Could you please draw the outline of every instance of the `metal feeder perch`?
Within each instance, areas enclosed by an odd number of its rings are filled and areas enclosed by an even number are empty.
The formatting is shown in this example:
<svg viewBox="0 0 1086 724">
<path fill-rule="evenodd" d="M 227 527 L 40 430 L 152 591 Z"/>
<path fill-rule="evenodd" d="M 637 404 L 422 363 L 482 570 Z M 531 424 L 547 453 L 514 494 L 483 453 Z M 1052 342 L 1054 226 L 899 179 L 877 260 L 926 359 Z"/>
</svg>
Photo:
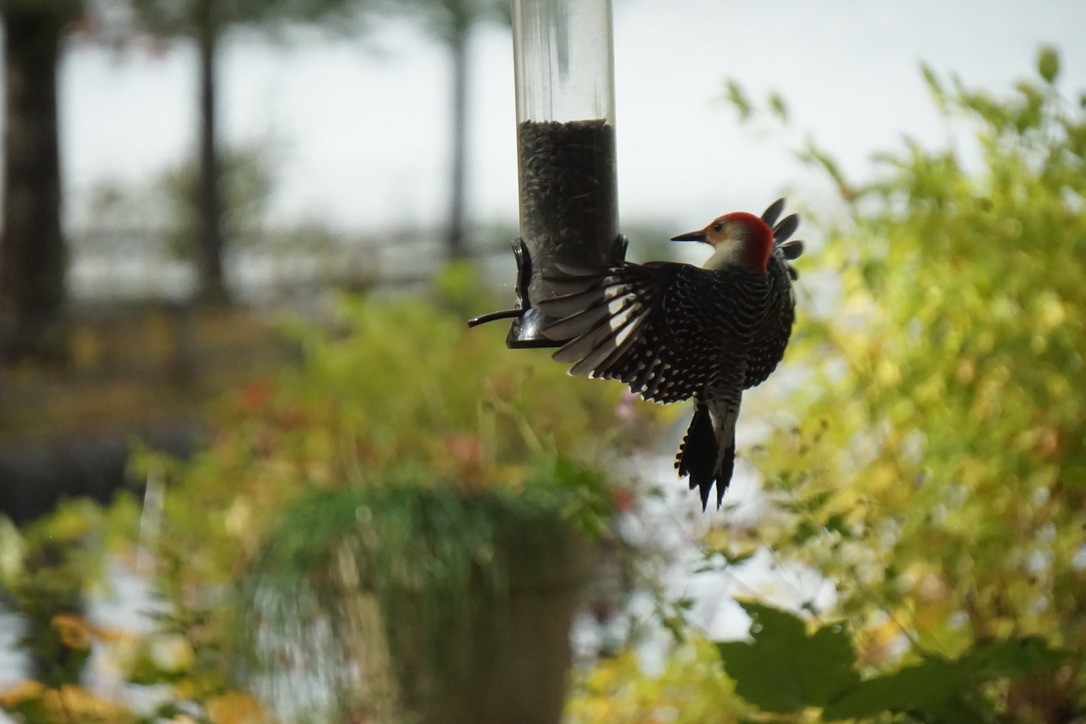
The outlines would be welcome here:
<svg viewBox="0 0 1086 724">
<path fill-rule="evenodd" d="M 499 319 L 514 319 L 506 341 L 508 348 L 554 347 L 560 344 L 541 333 L 548 320 L 533 303 L 554 295 L 545 278 L 560 275 L 558 264 L 579 267 L 600 267 L 623 262 L 627 242 L 618 232 L 614 104 L 612 11 L 610 0 L 512 0 L 519 178 L 519 236 L 513 243 L 518 269 L 516 284 L 517 307 L 480 316 L 469 321 L 469 327 Z"/>
</svg>

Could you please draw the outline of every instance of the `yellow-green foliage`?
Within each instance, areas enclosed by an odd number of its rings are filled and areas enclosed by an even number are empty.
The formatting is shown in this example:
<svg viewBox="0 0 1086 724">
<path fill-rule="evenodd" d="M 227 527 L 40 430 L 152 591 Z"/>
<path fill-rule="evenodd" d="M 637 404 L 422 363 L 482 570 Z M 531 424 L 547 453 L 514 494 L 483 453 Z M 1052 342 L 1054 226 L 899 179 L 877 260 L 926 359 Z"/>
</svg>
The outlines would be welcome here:
<svg viewBox="0 0 1086 724">
<path fill-rule="evenodd" d="M 203 581 L 231 580 L 258 544 L 268 516 L 297 494 L 315 488 L 332 489 L 367 484 L 395 468 L 414 467 L 434 479 L 453 480 L 466 487 L 518 483 L 528 461 L 558 453 L 597 462 L 651 439 L 656 428 L 653 408 L 646 406 L 617 415 L 623 388 L 570 377 L 542 351 L 510 351 L 505 348 L 502 324 L 469 330 L 460 312 L 419 299 L 383 300 L 344 298 L 333 331 L 313 325 L 296 325 L 303 350 L 303 364 L 272 379 L 254 380 L 221 407 L 209 446 L 186 464 L 155 455 L 143 455 L 138 466 L 146 473 L 156 468 L 179 483 L 166 495 L 166 539 L 184 553 L 185 565 Z M 477 312 L 494 303 L 474 295 Z M 460 282 L 479 287 L 477 277 Z M 464 306 L 463 291 L 453 306 Z"/>
<path fill-rule="evenodd" d="M 438 282 L 439 303 L 417 299 L 343 298 L 331 329 L 297 322 L 295 332 L 302 350 L 303 363 L 272 378 L 254 380 L 220 406 L 207 448 L 186 463 L 148 452 L 141 455 L 136 467 L 147 475 L 168 480 L 157 554 L 164 564 L 159 582 L 177 617 L 166 627 L 190 638 L 197 653 L 192 675 L 200 675 L 205 695 L 215 693 L 214 681 L 226 682 L 230 657 L 223 655 L 237 635 L 235 585 L 265 545 L 270 527 L 293 501 L 308 492 L 350 490 L 394 477 L 474 489 L 497 485 L 519 488 L 561 457 L 584 461 L 599 471 L 611 457 L 653 438 L 657 427 L 651 406 L 627 411 L 621 387 L 572 378 L 543 351 L 510 351 L 504 346 L 505 325 L 469 330 L 464 319 L 496 305 L 481 295 L 477 272 L 458 266 Z M 598 486 L 570 505 L 582 513 L 609 508 Z M 581 522 L 603 524 L 601 518 Z"/>
<path fill-rule="evenodd" d="M 627 650 L 612 658 L 601 660 L 593 669 L 577 672 L 573 684 L 573 691 L 566 713 L 566 724 L 594 724 L 601 721 L 616 724 L 702 724 L 709 722 L 724 724 L 741 721 L 750 710 L 734 695 L 734 685 L 726 675 L 713 645 L 705 639 L 694 636 L 670 655 L 660 673 L 647 673 L 634 652 Z"/>
<path fill-rule="evenodd" d="M 817 262 L 840 275 L 840 299 L 822 319 L 805 315 L 789 358 L 807 367 L 809 384 L 794 400 L 800 422 L 795 433 L 774 435 L 756 461 L 779 512 L 753 535 L 784 556 L 808 563 L 837 584 L 839 608 L 856 628 L 861 660 L 880 669 L 927 652 L 953 657 L 985 641 L 1037 634 L 1064 650 L 1086 651 L 1086 358 L 1086 112 L 1057 91 L 1055 54 L 1042 53 L 1039 80 L 1022 81 L 1006 96 L 977 92 L 924 72 L 941 109 L 976 132 L 980 164 L 964 162 L 955 151 L 933 152 L 914 144 L 885 158 L 886 171 L 877 183 L 850 191 L 851 220 L 833 231 L 824 251 L 805 258 L 808 270 Z M 995 691 L 994 705 L 1014 718 L 1067 716 L 1086 707 L 1082 669 L 1069 666 Z"/>
<path fill-rule="evenodd" d="M 0 517 L 0 590 L 25 618 L 26 628 L 20 642 L 29 655 L 31 668 L 44 685 L 59 686 L 78 681 L 79 672 L 89 654 L 89 645 L 74 647 L 55 622 L 58 616 L 74 616 L 81 612 L 83 591 L 99 562 L 93 540 L 102 521 L 101 511 L 90 501 L 63 502 L 52 515 L 19 531 L 6 518 Z"/>
</svg>

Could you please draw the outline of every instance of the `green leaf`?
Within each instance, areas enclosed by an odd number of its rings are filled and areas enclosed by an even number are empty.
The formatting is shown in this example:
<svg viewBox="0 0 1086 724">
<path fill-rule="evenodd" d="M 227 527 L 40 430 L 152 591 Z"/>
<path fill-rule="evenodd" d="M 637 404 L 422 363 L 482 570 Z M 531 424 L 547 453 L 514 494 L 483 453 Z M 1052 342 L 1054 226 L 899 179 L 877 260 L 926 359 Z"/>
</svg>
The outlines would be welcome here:
<svg viewBox="0 0 1086 724">
<path fill-rule="evenodd" d="M 733 553 L 726 551 L 722 551 L 720 552 L 728 566 L 738 566 L 744 564 L 755 556 L 757 552 L 756 550 L 749 550 L 749 551 Z"/>
<path fill-rule="evenodd" d="M 739 114 L 740 120 L 745 121 L 751 117 L 753 110 L 752 106 L 746 93 L 740 84 L 735 79 L 729 79 L 726 83 L 726 90 L 725 99 L 732 105 L 733 105 Z"/>
<path fill-rule="evenodd" d="M 925 63 L 921 63 L 921 73 L 926 85 L 937 108 L 944 109 L 946 105 L 946 93 L 940 81 L 933 68 Z"/>
<path fill-rule="evenodd" d="M 1036 636 L 996 641 L 983 644 L 973 649 L 961 658 L 958 663 L 967 674 L 979 681 L 1003 678 L 1017 678 L 1042 669 L 1050 669 L 1069 663 L 1071 655 L 1063 651 L 1051 649 L 1043 638 Z"/>
<path fill-rule="evenodd" d="M 1039 670 L 1052 668 L 1068 662 L 1070 654 L 1050 649 L 1045 641 L 1038 636 L 1017 639 L 1003 640 L 980 645 L 955 661 L 932 657 L 919 664 L 904 668 L 894 673 L 865 680 L 832 702 L 822 713 L 825 720 L 871 717 L 882 712 L 921 712 L 940 719 L 958 720 L 963 710 L 979 716 L 975 707 L 977 687 L 989 681 L 1004 678 L 1018 678 Z"/>
<path fill-rule="evenodd" d="M 781 94 L 777 92 L 772 92 L 769 97 L 768 101 L 769 109 L 779 120 L 786 123 L 789 119 L 789 113 L 786 102 Z"/>
<path fill-rule="evenodd" d="M 916 710 L 930 711 L 942 708 L 943 704 L 961 690 L 966 682 L 960 671 L 951 664 L 941 659 L 931 659 L 921 664 L 903 669 L 892 674 L 863 681 L 824 708 L 823 715 L 824 720 L 833 720 L 871 717 L 881 712 Z"/>
<path fill-rule="evenodd" d="M 844 514 L 837 513 L 828 517 L 825 522 L 824 527 L 828 532 L 835 533 L 846 538 L 850 536 L 850 532 L 847 520 Z"/>
<path fill-rule="evenodd" d="M 1059 72 L 1059 56 L 1057 51 L 1050 46 L 1046 46 L 1040 51 L 1038 59 L 1038 69 L 1039 73 L 1046 83 L 1053 84 Z"/>
<path fill-rule="evenodd" d="M 753 602 L 739 602 L 752 618 L 752 642 L 723 642 L 717 644 L 726 673 L 735 680 L 737 694 L 766 712 L 781 713 L 794 712 L 809 706 L 824 706 L 842 692 L 855 687 L 860 678 L 854 669 L 855 657 L 848 635 L 840 624 L 827 624 L 808 637 L 804 621 L 794 614 Z"/>
</svg>

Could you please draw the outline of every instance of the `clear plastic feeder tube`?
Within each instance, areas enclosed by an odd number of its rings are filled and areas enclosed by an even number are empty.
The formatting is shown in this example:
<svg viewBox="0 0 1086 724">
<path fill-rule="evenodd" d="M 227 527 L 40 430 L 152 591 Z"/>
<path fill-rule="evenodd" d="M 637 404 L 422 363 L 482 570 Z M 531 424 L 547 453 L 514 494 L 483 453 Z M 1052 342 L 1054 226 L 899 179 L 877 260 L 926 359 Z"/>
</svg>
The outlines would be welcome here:
<svg viewBox="0 0 1086 724">
<path fill-rule="evenodd" d="M 614 102 L 612 13 L 610 0 L 513 0 L 513 25 L 519 173 L 520 238 L 525 242 L 531 262 L 531 278 L 527 291 L 531 304 L 550 295 L 543 277 L 559 273 L 555 265 L 596 266 L 614 263 L 618 238 Z M 549 343 L 538 331 L 539 314 L 527 314 L 511 329 L 509 346 L 541 346 Z"/>
</svg>

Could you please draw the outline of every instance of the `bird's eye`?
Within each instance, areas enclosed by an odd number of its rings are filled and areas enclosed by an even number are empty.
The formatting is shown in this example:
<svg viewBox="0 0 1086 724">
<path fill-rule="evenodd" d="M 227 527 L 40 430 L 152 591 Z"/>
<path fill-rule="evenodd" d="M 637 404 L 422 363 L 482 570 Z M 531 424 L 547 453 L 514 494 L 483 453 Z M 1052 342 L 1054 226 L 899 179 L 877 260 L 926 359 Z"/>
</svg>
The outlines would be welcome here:
<svg viewBox="0 0 1086 724">
<path fill-rule="evenodd" d="M 713 232 L 719 232 L 723 229 L 723 225 L 722 223 L 718 221 L 713 224 L 712 227 Z"/>
</svg>

